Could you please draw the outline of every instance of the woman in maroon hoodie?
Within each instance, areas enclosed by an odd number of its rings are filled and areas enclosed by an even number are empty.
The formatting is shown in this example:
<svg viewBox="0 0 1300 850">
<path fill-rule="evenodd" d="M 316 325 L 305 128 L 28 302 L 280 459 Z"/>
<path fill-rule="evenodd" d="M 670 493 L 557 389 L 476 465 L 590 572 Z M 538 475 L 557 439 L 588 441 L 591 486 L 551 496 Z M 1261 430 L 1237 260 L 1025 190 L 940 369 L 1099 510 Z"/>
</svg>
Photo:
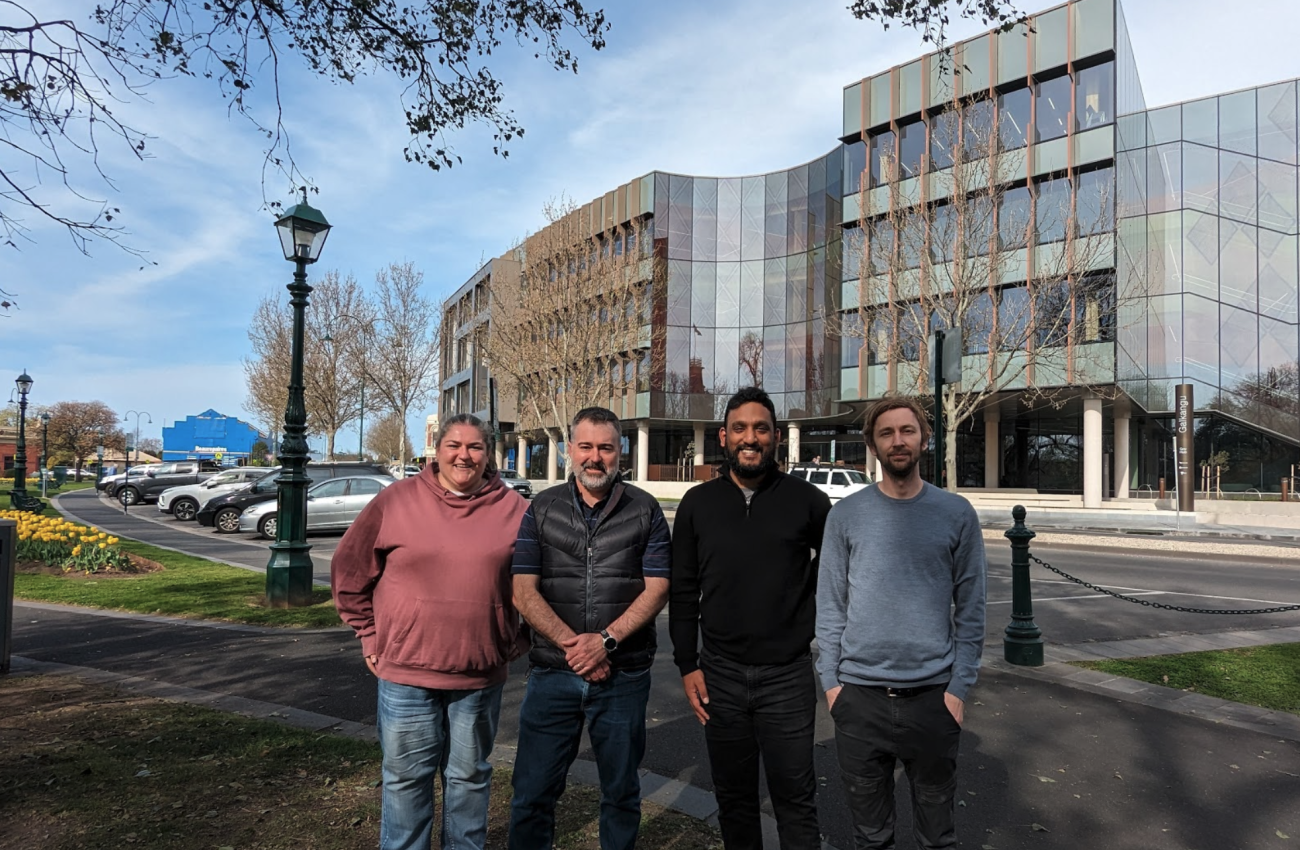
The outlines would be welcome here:
<svg viewBox="0 0 1300 850">
<path fill-rule="evenodd" d="M 433 813 L 433 779 L 441 768 L 443 795 L 441 847 L 478 848 L 485 846 L 491 769 L 488 760 L 496 733 L 507 663 L 519 653 L 519 618 L 511 603 L 510 567 L 516 536 L 527 502 L 487 469 L 491 439 L 490 430 L 478 418 L 464 414 L 450 417 L 439 430 L 434 461 L 419 474 L 386 487 L 364 510 L 340 542 L 331 564 L 333 595 L 341 618 L 357 632 L 368 668 L 379 678 L 377 722 L 383 754 L 381 850 L 429 848 Z"/>
</svg>

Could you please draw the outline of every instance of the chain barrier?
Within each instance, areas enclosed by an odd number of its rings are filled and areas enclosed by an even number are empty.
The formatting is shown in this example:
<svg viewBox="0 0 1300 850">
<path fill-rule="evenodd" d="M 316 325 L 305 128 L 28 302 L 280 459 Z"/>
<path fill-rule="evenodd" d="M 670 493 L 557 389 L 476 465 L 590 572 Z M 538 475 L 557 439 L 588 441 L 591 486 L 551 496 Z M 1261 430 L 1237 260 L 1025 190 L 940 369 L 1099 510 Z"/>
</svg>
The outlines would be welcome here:
<svg viewBox="0 0 1300 850">
<path fill-rule="evenodd" d="M 1231 615 L 1242 615 L 1263 614 L 1300 611 L 1300 604 L 1260 609 L 1211 609 L 1193 608 L 1167 604 L 1144 599 L 1131 597 L 1087 582 L 1050 565 L 1030 553 L 1029 559 L 1059 576 L 1093 591 L 1118 599 L 1153 608 L 1187 613 Z"/>
</svg>

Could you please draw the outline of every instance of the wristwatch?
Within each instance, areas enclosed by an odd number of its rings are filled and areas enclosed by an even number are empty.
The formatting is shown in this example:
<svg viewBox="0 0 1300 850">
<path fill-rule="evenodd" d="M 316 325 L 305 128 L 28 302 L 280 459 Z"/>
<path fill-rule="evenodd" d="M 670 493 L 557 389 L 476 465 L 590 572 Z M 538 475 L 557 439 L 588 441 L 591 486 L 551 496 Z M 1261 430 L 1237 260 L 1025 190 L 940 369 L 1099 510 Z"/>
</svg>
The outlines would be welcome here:
<svg viewBox="0 0 1300 850">
<path fill-rule="evenodd" d="M 614 637 L 606 630 L 602 629 L 599 633 L 602 638 L 603 646 L 607 653 L 613 653 L 618 647 L 618 640 Z"/>
</svg>

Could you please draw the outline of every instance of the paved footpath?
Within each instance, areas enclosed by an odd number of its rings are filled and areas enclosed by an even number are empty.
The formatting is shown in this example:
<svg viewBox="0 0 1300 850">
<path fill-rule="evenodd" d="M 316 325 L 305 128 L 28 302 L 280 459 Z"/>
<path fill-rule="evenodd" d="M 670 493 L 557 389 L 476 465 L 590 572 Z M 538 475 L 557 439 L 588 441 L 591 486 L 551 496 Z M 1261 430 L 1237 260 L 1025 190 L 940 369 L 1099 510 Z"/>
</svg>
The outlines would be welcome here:
<svg viewBox="0 0 1300 850">
<path fill-rule="evenodd" d="M 1300 718 L 1070 667 L 1067 660 L 1169 653 L 1300 640 L 1300 627 L 1048 647 L 1048 665 L 1037 669 L 1015 668 L 1001 661 L 1000 641 L 989 640 L 985 669 L 970 701 L 959 770 L 959 846 L 974 848 L 1252 848 L 1292 846 L 1300 837 Z M 182 699 L 301 726 L 374 738 L 374 684 L 347 629 L 291 630 L 225 625 L 19 602 L 15 614 L 16 672 L 64 672 L 172 699 Z M 701 730 L 688 711 L 666 650 L 659 655 L 649 709 L 645 787 L 652 798 L 708 820 L 716 813 Z M 852 847 L 845 802 L 835 765 L 832 725 L 823 708 L 818 711 L 816 755 L 822 828 L 829 847 Z M 516 664 L 505 694 L 496 758 L 508 764 L 513 756 L 525 670 Z M 594 781 L 590 752 L 584 749 L 572 775 L 577 781 Z M 910 832 L 905 782 L 900 778 L 900 833 Z M 668 646 L 664 618 L 660 618 L 661 647 Z M 103 521 L 115 533 L 131 533 Z"/>
</svg>

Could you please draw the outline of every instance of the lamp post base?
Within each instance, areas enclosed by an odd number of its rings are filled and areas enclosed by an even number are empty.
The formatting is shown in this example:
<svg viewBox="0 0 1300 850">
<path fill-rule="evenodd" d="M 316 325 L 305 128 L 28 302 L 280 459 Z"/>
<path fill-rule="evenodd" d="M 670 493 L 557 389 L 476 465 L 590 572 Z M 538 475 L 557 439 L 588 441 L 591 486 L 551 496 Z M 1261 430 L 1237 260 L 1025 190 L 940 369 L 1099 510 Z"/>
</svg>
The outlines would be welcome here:
<svg viewBox="0 0 1300 850">
<path fill-rule="evenodd" d="M 266 592 L 268 606 L 275 608 L 301 607 L 311 604 L 313 565 L 310 555 L 311 546 L 305 543 L 294 541 L 271 544 L 271 556 L 267 568 Z"/>
</svg>

